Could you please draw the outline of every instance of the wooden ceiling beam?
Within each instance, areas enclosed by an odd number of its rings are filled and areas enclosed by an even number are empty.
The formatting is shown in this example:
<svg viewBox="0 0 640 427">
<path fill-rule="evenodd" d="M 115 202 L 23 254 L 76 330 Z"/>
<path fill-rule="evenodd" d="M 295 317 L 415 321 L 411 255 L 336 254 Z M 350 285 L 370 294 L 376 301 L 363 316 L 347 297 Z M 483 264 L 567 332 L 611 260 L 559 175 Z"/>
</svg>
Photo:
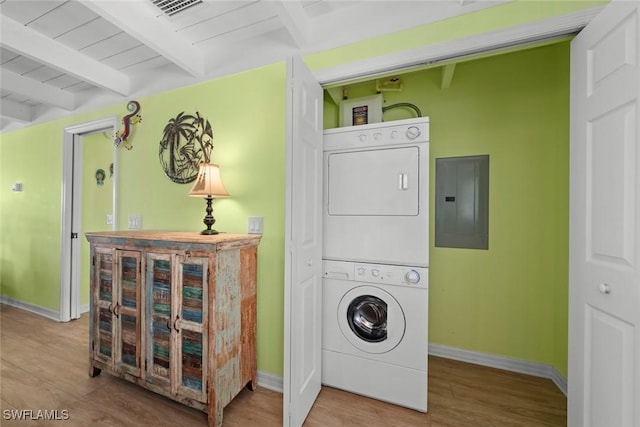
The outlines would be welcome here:
<svg viewBox="0 0 640 427">
<path fill-rule="evenodd" d="M 128 76 L 54 40 L 3 15 L 0 15 L 0 45 L 12 51 L 82 80 L 125 96 L 129 95 L 130 89 L 130 80 Z"/>
<path fill-rule="evenodd" d="M 70 111 L 76 108 L 76 96 L 72 93 L 46 84 L 10 71 L 4 70 L 0 75 L 0 86 L 11 92 L 21 95 L 29 99 L 49 105 L 61 108 L 65 110 Z"/>
<path fill-rule="evenodd" d="M 455 69 L 456 63 L 450 63 L 445 65 L 440 69 L 442 70 L 442 74 L 441 89 L 448 89 L 451 85 Z"/>
<path fill-rule="evenodd" d="M 82 4 L 128 34 L 178 66 L 194 77 L 203 77 L 205 73 L 204 59 L 202 52 L 178 33 L 174 31 L 155 15 L 154 11 L 161 13 L 149 2 L 135 1 L 87 0 Z"/>
<path fill-rule="evenodd" d="M 29 123 L 33 120 L 32 113 L 32 108 L 28 105 L 18 102 L 2 98 L 4 99 L 0 99 L 0 117 L 10 120 L 17 121 L 23 123 Z"/>
<path fill-rule="evenodd" d="M 301 3 L 296 1 L 278 0 L 269 2 L 277 14 L 281 22 L 292 37 L 298 47 L 304 47 L 309 44 L 312 30 L 312 23 L 305 12 Z"/>
</svg>

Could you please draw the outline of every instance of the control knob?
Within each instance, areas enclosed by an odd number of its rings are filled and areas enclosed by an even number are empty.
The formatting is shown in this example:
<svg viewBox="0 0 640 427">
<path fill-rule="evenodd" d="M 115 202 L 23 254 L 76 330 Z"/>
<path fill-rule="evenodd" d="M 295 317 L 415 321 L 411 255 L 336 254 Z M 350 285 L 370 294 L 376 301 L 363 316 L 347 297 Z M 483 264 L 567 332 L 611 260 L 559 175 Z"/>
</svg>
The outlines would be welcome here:
<svg viewBox="0 0 640 427">
<path fill-rule="evenodd" d="M 363 133 L 364 134 L 360 134 L 359 137 L 360 142 L 365 142 L 367 138 L 367 135 Z"/>
<path fill-rule="evenodd" d="M 375 277 L 379 277 L 380 273 L 381 272 L 377 269 L 372 269 L 371 272 L 372 276 Z"/>
<path fill-rule="evenodd" d="M 410 284 L 417 284 L 420 280 L 420 275 L 417 271 L 412 269 L 405 274 L 405 281 Z"/>
<path fill-rule="evenodd" d="M 419 127 L 415 126 L 409 126 L 406 131 L 406 135 L 409 140 L 413 140 L 420 136 L 421 132 Z"/>
</svg>

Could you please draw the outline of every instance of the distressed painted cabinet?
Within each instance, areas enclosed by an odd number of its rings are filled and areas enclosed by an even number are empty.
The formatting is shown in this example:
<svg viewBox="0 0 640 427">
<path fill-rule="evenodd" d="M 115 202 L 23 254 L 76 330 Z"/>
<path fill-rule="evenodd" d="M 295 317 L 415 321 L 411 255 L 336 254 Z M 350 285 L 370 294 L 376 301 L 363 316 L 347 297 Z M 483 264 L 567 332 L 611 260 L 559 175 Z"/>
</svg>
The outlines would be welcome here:
<svg viewBox="0 0 640 427">
<path fill-rule="evenodd" d="M 256 387 L 256 277 L 258 236 L 222 234 L 215 236 L 203 236 L 194 233 L 171 232 L 123 231 L 86 233 L 91 246 L 90 375 L 96 376 L 103 370 L 207 413 L 210 426 L 221 426 L 224 407 L 246 386 Z"/>
</svg>

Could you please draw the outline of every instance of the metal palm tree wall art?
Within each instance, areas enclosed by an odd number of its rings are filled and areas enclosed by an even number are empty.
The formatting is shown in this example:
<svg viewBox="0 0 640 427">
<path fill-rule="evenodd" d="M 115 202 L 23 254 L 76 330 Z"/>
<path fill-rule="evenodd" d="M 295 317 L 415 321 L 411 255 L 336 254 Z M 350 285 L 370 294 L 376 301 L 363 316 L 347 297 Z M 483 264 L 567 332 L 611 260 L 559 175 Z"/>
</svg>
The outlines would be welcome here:
<svg viewBox="0 0 640 427">
<path fill-rule="evenodd" d="M 159 145 L 159 159 L 165 173 L 173 182 L 182 184 L 194 181 L 198 173 L 200 163 L 209 163 L 211 152 L 213 148 L 213 132 L 210 122 L 197 112 L 193 115 L 180 112 L 175 118 L 171 118 L 163 131 L 163 136 Z"/>
</svg>

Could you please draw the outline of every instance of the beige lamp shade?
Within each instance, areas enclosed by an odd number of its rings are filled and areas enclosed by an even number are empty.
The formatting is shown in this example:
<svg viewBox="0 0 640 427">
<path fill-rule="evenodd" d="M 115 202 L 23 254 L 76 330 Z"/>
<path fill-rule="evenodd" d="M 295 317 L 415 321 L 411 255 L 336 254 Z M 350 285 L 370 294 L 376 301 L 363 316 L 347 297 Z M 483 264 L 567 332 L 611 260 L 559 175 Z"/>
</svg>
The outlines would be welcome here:
<svg viewBox="0 0 640 427">
<path fill-rule="evenodd" d="M 227 191 L 221 179 L 219 166 L 217 164 L 205 163 L 201 163 L 199 167 L 199 172 L 194 184 L 189 193 L 189 196 L 202 197 L 212 197 L 214 198 L 229 197 L 230 195 Z"/>
</svg>

